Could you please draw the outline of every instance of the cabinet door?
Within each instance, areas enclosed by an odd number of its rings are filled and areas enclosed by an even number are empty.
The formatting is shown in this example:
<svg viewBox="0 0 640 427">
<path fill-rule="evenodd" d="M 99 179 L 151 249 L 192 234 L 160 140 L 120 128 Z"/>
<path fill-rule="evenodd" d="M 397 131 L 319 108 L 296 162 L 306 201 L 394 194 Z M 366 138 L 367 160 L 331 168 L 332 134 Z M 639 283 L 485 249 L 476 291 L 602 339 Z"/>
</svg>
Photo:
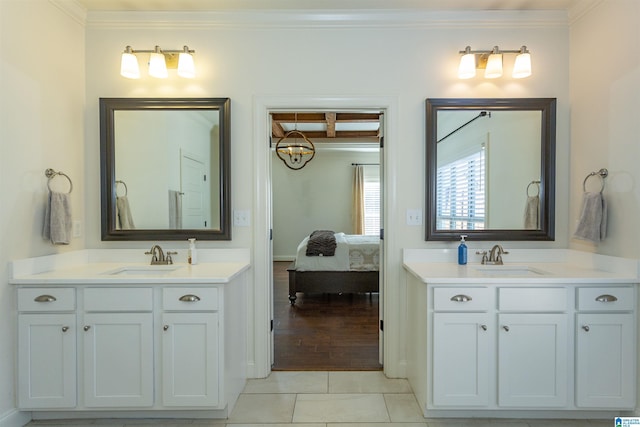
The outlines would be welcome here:
<svg viewBox="0 0 640 427">
<path fill-rule="evenodd" d="M 600 408 L 633 408 L 636 402 L 635 391 L 635 377 L 634 316 L 630 313 L 618 314 L 578 314 L 577 318 L 576 391 L 577 407 Z"/>
<path fill-rule="evenodd" d="M 163 406 L 181 406 L 186 407 L 215 406 L 219 405 L 219 334 L 218 313 L 163 313 L 162 358 L 162 382 Z"/>
<path fill-rule="evenodd" d="M 570 342 L 567 329 L 568 314 L 499 314 L 498 339 L 498 405 L 504 407 L 563 407 L 567 405 L 568 379 L 568 350 Z"/>
<path fill-rule="evenodd" d="M 495 336 L 489 323 L 489 315 L 485 313 L 434 313 L 433 332 L 433 402 L 435 406 L 486 406 L 489 402 L 489 391 L 488 387 L 489 373 L 489 344 L 491 336 Z"/>
<path fill-rule="evenodd" d="M 85 314 L 83 330 L 84 348 L 84 366 L 85 406 L 90 407 L 147 407 L 153 405 L 153 354 L 152 313 L 112 313 L 96 314 Z"/>
<path fill-rule="evenodd" d="M 20 314 L 18 318 L 18 407 L 22 409 L 65 408 L 72 408 L 76 406 L 76 314 Z"/>
</svg>

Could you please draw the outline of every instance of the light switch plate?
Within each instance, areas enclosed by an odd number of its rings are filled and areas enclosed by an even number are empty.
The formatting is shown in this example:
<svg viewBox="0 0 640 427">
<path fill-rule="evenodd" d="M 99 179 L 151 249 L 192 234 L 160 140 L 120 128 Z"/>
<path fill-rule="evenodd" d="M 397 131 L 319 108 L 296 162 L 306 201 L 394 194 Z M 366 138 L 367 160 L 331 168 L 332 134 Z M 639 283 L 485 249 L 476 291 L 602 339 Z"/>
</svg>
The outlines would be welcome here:
<svg viewBox="0 0 640 427">
<path fill-rule="evenodd" d="M 420 209 L 407 209 L 406 214 L 406 221 L 407 225 L 417 226 L 422 225 L 422 210 Z"/>
<path fill-rule="evenodd" d="M 233 216 L 233 220 L 234 226 L 237 226 L 246 227 L 250 226 L 250 211 L 248 210 L 234 210 Z"/>
</svg>

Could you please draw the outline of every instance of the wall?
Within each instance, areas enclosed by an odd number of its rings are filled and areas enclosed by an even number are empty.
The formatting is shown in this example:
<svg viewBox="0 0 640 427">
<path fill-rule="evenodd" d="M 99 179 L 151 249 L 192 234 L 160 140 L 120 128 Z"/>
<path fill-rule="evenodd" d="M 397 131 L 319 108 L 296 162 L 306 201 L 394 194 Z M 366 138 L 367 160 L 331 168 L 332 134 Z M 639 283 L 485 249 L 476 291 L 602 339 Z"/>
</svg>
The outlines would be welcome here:
<svg viewBox="0 0 640 427">
<path fill-rule="evenodd" d="M 8 263 L 12 260 L 85 248 L 83 238 L 74 238 L 69 246 L 53 246 L 42 239 L 41 234 L 47 188 L 47 180 L 43 173 L 47 167 L 62 171 L 73 180 L 72 205 L 73 217 L 84 223 L 84 112 L 84 32 L 82 11 L 77 11 L 77 15 L 70 15 L 70 10 L 63 11 L 47 0 L 1 0 L 0 5 L 0 94 L 0 174 L 1 192 L 0 225 L 0 423 L 18 422 L 19 415 L 15 413 L 14 377 L 15 369 L 15 291 L 8 283 Z M 69 188 L 63 178 L 57 178 L 51 188 L 65 191 Z"/>
<path fill-rule="evenodd" d="M 354 168 L 350 163 L 378 163 L 380 154 L 376 152 L 330 151 L 319 149 L 312 161 L 301 170 L 295 171 L 287 168 L 274 154 L 272 162 L 273 237 L 273 256 L 275 260 L 293 260 L 299 243 L 315 229 L 328 229 L 353 235 L 352 218 L 353 180 Z"/>
<path fill-rule="evenodd" d="M 640 169 L 637 164 L 640 157 L 640 52 L 640 3 L 636 0 L 606 0 L 599 3 L 597 7 L 571 25 L 571 54 L 570 58 L 571 74 L 571 174 L 570 233 L 574 230 L 580 212 L 583 180 L 589 172 L 607 168 L 609 172 L 604 193 L 608 204 L 608 227 L 606 239 L 597 245 L 579 240 L 570 240 L 570 247 L 607 255 L 640 258 L 640 221 Z M 599 189 L 598 178 L 590 178 L 587 190 Z"/>
<path fill-rule="evenodd" d="M 389 13 L 362 12 L 319 15 L 284 11 L 254 12 L 205 13 L 89 13 L 86 32 L 87 54 L 86 164 L 87 204 L 87 246 L 99 248 L 124 247 L 146 249 L 148 242 L 101 242 L 99 232 L 99 131 L 97 98 L 103 97 L 231 97 L 232 176 L 232 208 L 252 211 L 252 227 L 234 227 L 232 242 L 200 242 L 205 247 L 255 247 L 252 259 L 262 257 L 268 233 L 262 232 L 269 215 L 262 201 L 267 197 L 262 188 L 271 177 L 254 170 L 264 160 L 254 155 L 267 141 L 267 130 L 254 126 L 267 113 L 253 108 L 269 96 L 291 99 L 291 105 L 280 105 L 285 109 L 316 98 L 326 100 L 378 96 L 393 100 L 394 109 L 387 119 L 385 155 L 389 161 L 386 185 L 387 205 L 385 230 L 386 260 L 385 278 L 389 288 L 385 305 L 385 348 L 391 349 L 384 365 L 390 375 L 402 375 L 405 289 L 402 279 L 401 248 L 454 247 L 455 243 L 426 243 L 423 227 L 405 225 L 405 209 L 424 207 L 425 99 L 429 97 L 558 97 L 556 238 L 555 242 L 511 242 L 508 247 L 567 247 L 569 136 L 569 39 L 566 13 L 542 11 L 531 12 Z M 526 44 L 532 53 L 534 71 L 532 77 L 519 81 L 507 77 L 489 81 L 480 77 L 464 81 L 457 79 L 458 51 L 469 44 L 478 49 L 497 45 L 510 50 Z M 144 75 L 140 80 L 127 80 L 119 75 L 119 55 L 128 44 L 135 49 L 148 49 L 158 45 L 170 50 L 186 45 L 196 50 L 197 79 L 189 80 L 174 77 L 158 81 Z M 250 333 L 257 345 L 249 348 L 250 358 L 258 365 L 268 352 L 268 346 L 257 343 L 266 336 L 268 323 L 260 314 L 264 309 L 269 273 L 266 266 L 254 264 L 253 292 L 249 302 L 252 327 Z M 469 242 L 470 249 L 489 247 L 490 243 Z M 505 58 L 507 74 L 513 61 L 513 56 Z M 178 245 L 186 249 L 186 241 Z"/>
</svg>

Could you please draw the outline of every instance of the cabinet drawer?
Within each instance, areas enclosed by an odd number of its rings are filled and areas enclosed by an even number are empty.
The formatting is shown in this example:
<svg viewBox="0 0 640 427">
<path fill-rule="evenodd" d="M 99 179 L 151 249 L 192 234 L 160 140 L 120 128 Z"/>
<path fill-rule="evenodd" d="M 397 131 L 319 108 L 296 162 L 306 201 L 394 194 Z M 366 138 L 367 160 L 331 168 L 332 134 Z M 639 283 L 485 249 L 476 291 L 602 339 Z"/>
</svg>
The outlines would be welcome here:
<svg viewBox="0 0 640 427">
<path fill-rule="evenodd" d="M 186 287 L 182 288 L 163 288 L 163 310 L 196 311 L 213 311 L 218 310 L 219 304 L 219 290 L 216 288 L 195 288 Z"/>
<path fill-rule="evenodd" d="M 583 311 L 630 311 L 634 309 L 635 303 L 634 289 L 631 287 L 604 287 L 586 288 L 578 288 L 578 310 Z"/>
<path fill-rule="evenodd" d="M 84 303 L 85 311 L 90 312 L 121 312 L 144 311 L 152 311 L 153 305 L 152 288 L 88 288 L 84 290 Z"/>
<path fill-rule="evenodd" d="M 485 287 L 471 287 L 465 288 L 437 287 L 433 289 L 434 306 L 434 310 L 439 311 L 487 311 L 490 305 L 490 290 Z"/>
<path fill-rule="evenodd" d="M 568 288 L 519 288 L 500 288 L 498 291 L 498 306 L 500 311 L 520 311 L 535 312 L 564 311 L 568 310 L 569 302 Z"/>
<path fill-rule="evenodd" d="M 22 312 L 39 312 L 44 311 L 48 312 L 69 311 L 75 310 L 75 288 L 20 288 L 18 291 L 18 310 Z"/>
</svg>

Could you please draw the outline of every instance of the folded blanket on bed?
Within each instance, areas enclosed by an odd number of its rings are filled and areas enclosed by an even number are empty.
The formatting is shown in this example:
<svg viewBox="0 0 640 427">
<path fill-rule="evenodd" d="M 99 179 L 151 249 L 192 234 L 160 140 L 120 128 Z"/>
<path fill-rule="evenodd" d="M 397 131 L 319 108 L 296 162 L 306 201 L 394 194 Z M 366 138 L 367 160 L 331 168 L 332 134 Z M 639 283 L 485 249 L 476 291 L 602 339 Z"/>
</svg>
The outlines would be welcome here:
<svg viewBox="0 0 640 427">
<path fill-rule="evenodd" d="M 337 245 L 334 231 L 327 230 L 316 230 L 311 234 L 307 243 L 306 256 L 334 256 Z"/>
</svg>

